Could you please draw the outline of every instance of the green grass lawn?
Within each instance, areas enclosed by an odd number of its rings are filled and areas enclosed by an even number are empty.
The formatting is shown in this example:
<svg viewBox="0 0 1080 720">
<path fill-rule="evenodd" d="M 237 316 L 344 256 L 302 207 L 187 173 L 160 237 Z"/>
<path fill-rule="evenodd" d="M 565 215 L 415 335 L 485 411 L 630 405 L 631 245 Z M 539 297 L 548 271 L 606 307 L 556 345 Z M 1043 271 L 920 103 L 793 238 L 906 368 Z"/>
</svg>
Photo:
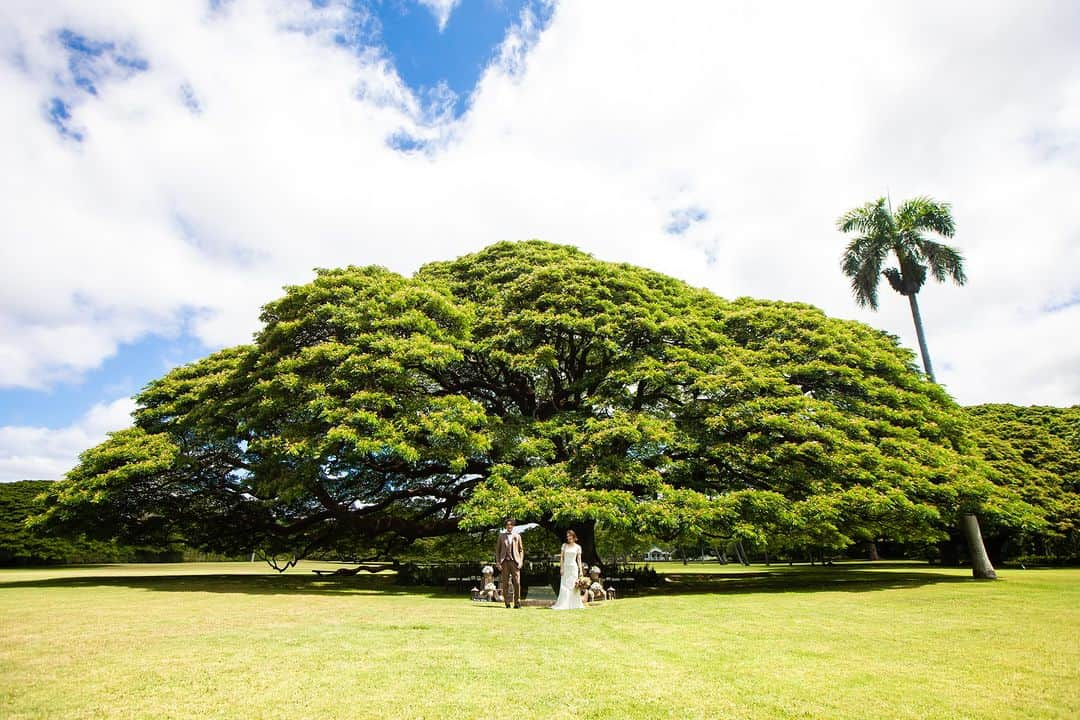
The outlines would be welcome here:
<svg viewBox="0 0 1080 720">
<path fill-rule="evenodd" d="M 999 582 L 974 582 L 965 571 L 886 564 L 810 568 L 661 565 L 668 579 L 661 588 L 579 612 L 561 613 L 535 608 L 510 611 L 439 592 L 395 587 L 390 575 L 316 579 L 308 563 L 280 576 L 258 564 L 134 565 L 0 571 L 0 718 L 662 718 L 1076 718 L 1080 712 L 1080 570 L 1006 570 Z"/>
</svg>

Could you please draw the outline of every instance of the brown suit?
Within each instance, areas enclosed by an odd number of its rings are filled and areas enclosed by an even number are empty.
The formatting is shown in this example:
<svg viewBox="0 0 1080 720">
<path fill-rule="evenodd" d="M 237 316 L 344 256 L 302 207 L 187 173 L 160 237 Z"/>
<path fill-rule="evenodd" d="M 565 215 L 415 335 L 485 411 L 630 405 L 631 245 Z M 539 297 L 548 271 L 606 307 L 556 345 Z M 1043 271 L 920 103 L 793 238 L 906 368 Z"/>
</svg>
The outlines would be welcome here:
<svg viewBox="0 0 1080 720">
<path fill-rule="evenodd" d="M 503 532 L 499 535 L 496 546 L 496 562 L 501 569 L 503 598 L 506 605 L 509 606 L 511 599 L 511 585 L 513 585 L 513 599 L 515 605 L 519 605 L 521 598 L 521 586 L 520 571 L 524 561 L 524 553 L 523 544 L 519 534 Z"/>
</svg>

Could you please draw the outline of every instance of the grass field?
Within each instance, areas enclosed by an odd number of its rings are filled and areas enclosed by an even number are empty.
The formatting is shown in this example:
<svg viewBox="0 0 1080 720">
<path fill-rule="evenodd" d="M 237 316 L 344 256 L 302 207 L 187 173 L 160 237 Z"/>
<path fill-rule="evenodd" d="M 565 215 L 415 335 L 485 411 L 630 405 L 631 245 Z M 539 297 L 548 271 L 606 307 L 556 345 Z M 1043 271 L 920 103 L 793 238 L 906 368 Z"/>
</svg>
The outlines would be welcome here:
<svg viewBox="0 0 1080 720">
<path fill-rule="evenodd" d="M 132 565 L 0 571 L 0 718 L 19 718 L 860 718 L 1076 718 L 1080 712 L 1080 570 L 1018 570 L 1002 572 L 1000 582 L 973 582 L 966 571 L 884 564 L 828 568 L 661 566 L 668 579 L 662 588 L 580 612 L 558 613 L 536 608 L 509 611 L 441 592 L 395 587 L 389 575 L 318 579 L 303 565 L 281 576 L 257 564 Z"/>
</svg>

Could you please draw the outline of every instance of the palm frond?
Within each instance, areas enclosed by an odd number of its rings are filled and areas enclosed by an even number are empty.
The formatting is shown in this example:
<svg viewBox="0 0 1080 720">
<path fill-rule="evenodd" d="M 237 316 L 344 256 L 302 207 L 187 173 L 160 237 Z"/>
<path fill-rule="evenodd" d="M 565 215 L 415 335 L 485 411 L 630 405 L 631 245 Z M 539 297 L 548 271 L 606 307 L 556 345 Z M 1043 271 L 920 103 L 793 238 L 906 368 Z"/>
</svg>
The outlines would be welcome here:
<svg viewBox="0 0 1080 720">
<path fill-rule="evenodd" d="M 874 202 L 868 202 L 864 206 L 850 210 L 842 215 L 837 221 L 837 226 L 840 231 L 845 233 L 854 231 L 864 234 L 870 234 L 881 225 L 881 214 L 888 214 L 885 205 L 885 198 L 880 198 Z"/>
<path fill-rule="evenodd" d="M 944 282 L 951 276 L 958 285 L 964 285 L 967 279 L 964 271 L 962 255 L 954 247 L 921 238 L 919 249 L 935 279 L 940 282 Z"/>
<path fill-rule="evenodd" d="M 876 310 L 878 306 L 878 287 L 882 266 L 895 240 L 896 224 L 888 207 L 886 198 L 882 197 L 861 207 L 850 210 L 838 219 L 838 228 L 844 232 L 858 231 L 859 235 L 850 241 L 842 257 L 841 265 L 844 273 L 850 278 L 852 292 L 858 305 Z"/>
<path fill-rule="evenodd" d="M 846 248 L 841 260 L 842 271 L 851 279 L 852 291 L 858 305 L 876 310 L 878 306 L 878 298 L 877 289 L 881 268 L 888 251 L 888 246 L 878 241 L 877 237 L 869 235 L 862 235 L 853 239 Z"/>
<path fill-rule="evenodd" d="M 950 204 L 936 201 L 926 196 L 921 196 L 903 202 L 896 214 L 897 224 L 902 232 L 932 231 L 944 237 L 952 237 L 955 233 L 955 224 L 952 217 Z"/>
<path fill-rule="evenodd" d="M 864 264 L 851 278 L 851 288 L 857 304 L 861 307 L 868 307 L 876 311 L 878 307 L 878 272 L 874 272 L 872 267 Z"/>
</svg>

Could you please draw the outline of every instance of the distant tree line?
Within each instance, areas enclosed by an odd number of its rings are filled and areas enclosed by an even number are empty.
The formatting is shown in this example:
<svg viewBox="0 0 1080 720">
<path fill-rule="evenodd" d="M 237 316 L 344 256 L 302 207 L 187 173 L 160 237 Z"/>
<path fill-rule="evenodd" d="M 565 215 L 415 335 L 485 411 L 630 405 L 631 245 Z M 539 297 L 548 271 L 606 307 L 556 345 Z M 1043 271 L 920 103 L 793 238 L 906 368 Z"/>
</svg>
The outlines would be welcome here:
<svg viewBox="0 0 1080 720">
<path fill-rule="evenodd" d="M 992 469 L 991 481 L 1014 492 L 1027 503 L 1039 510 L 1040 517 L 991 517 L 986 532 L 986 543 L 992 557 L 1019 559 L 1035 562 L 1080 562 L 1080 407 L 1019 406 L 1004 404 L 986 404 L 966 408 L 976 431 L 973 435 L 986 461 Z"/>
<path fill-rule="evenodd" d="M 36 532 L 27 526 L 26 519 L 43 509 L 36 499 L 55 487 L 56 482 L 36 480 L 0 483 L 0 566 L 17 566 L 127 562 L 172 562 L 184 559 L 184 549 L 181 543 L 171 543 L 167 545 L 125 545 L 112 540 L 91 539 L 81 535 L 65 536 Z"/>
</svg>

